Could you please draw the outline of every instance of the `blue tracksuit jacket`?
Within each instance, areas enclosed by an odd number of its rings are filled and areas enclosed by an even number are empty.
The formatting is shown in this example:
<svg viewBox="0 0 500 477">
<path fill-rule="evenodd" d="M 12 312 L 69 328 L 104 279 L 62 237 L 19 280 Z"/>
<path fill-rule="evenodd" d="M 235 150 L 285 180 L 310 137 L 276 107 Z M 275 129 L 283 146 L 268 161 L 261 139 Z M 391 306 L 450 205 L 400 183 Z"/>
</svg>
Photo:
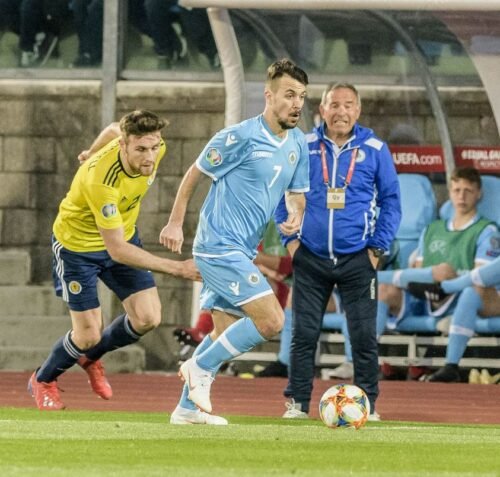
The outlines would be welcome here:
<svg viewBox="0 0 500 477">
<path fill-rule="evenodd" d="M 399 184 L 395 168 L 390 151 L 385 143 L 375 136 L 372 130 L 356 124 L 350 140 L 335 154 L 333 142 L 325 136 L 323 124 L 307 135 L 310 157 L 310 190 L 306 195 L 306 206 L 303 223 L 298 238 L 309 250 L 320 257 L 333 259 L 335 255 L 354 253 L 368 247 L 381 248 L 388 251 L 398 229 L 401 215 Z M 344 209 L 328 209 L 326 205 L 327 187 L 324 182 L 320 145 L 322 141 L 325 145 L 330 187 L 343 187 L 354 148 L 358 148 L 357 157 L 352 180 L 346 190 L 346 201 Z M 275 218 L 276 223 L 284 222 L 288 216 L 283 198 L 276 211 Z M 288 237 L 282 236 L 282 241 L 284 245 L 298 236 Z"/>
</svg>

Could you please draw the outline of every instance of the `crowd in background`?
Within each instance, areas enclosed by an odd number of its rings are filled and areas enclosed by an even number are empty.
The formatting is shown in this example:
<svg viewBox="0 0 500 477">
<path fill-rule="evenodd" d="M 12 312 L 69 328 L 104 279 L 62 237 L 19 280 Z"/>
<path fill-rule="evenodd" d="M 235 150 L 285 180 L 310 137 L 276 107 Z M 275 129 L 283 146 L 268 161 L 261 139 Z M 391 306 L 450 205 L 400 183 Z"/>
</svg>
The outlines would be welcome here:
<svg viewBox="0 0 500 477">
<path fill-rule="evenodd" d="M 11 31 L 19 35 L 19 67 L 34 67 L 43 66 L 49 58 L 58 55 L 58 43 L 63 32 L 70 26 L 76 31 L 78 38 L 78 52 L 72 63 L 73 67 L 96 67 L 102 63 L 103 38 L 104 0 L 0 0 L 0 31 Z M 128 0 L 128 15 L 129 23 L 142 34 L 151 37 L 158 60 L 158 68 L 170 68 L 186 60 L 188 55 L 188 42 L 206 57 L 212 68 L 219 68 L 219 61 L 216 47 L 211 31 L 207 15 L 205 9 L 194 9 L 188 10 L 179 6 L 177 0 Z"/>
</svg>

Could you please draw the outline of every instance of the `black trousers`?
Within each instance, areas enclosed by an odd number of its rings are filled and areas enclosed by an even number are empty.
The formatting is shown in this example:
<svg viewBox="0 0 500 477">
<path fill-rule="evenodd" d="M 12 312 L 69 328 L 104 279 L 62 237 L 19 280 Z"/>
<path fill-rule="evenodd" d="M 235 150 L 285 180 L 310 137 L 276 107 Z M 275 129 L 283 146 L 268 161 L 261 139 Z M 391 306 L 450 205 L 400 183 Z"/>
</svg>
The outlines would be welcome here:
<svg viewBox="0 0 500 477">
<path fill-rule="evenodd" d="M 376 332 L 377 292 L 376 272 L 372 266 L 366 249 L 356 253 L 336 256 L 336 261 L 319 257 L 311 252 L 302 243 L 294 255 L 293 264 L 292 337 L 288 385 L 283 394 L 302 404 L 302 410 L 308 412 L 312 393 L 315 368 L 315 354 L 326 306 L 335 284 L 338 288 L 346 316 L 352 348 L 354 372 L 354 384 L 366 391 L 373 413 L 378 392 L 378 350 Z"/>
</svg>

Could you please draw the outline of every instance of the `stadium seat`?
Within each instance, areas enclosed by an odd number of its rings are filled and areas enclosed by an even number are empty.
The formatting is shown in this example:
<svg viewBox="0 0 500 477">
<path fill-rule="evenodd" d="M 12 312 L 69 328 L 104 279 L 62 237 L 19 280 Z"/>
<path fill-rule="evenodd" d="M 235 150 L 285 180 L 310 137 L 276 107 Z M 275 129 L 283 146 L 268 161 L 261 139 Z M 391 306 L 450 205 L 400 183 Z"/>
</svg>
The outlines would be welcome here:
<svg viewBox="0 0 500 477">
<path fill-rule="evenodd" d="M 429 179 L 425 176 L 417 174 L 399 174 L 398 177 L 400 185 L 401 194 L 402 218 L 400 226 L 396 236 L 399 242 L 400 251 L 399 254 L 399 262 L 400 268 L 406 268 L 408 265 L 408 259 L 417 246 L 420 235 L 424 228 L 436 218 L 436 201 L 432 185 Z"/>
<path fill-rule="evenodd" d="M 341 330 L 346 316 L 342 313 L 326 313 L 323 318 L 322 330 L 326 331 L 335 330 Z"/>
<path fill-rule="evenodd" d="M 476 320 L 475 329 L 476 333 L 480 334 L 491 335 L 500 335 L 500 317 L 490 317 L 488 318 L 479 318 Z"/>
</svg>

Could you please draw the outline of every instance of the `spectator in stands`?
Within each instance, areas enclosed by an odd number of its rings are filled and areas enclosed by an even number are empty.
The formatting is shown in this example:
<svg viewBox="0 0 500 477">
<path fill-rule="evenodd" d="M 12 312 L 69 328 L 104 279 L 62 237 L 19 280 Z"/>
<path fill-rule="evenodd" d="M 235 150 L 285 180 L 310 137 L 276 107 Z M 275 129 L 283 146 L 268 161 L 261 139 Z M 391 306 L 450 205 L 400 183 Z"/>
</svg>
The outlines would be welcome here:
<svg viewBox="0 0 500 477">
<path fill-rule="evenodd" d="M 449 195 L 455 211 L 454 215 L 449 221 L 437 220 L 430 224 L 422 233 L 415 256 L 414 268 L 392 271 L 383 271 L 378 273 L 379 283 L 379 296 L 377 316 L 377 327 L 383 330 L 389 317 L 393 316 L 396 320 L 396 328 L 407 316 L 428 314 L 439 319 L 453 312 L 456 305 L 456 295 L 423 300 L 414 297 L 407 290 L 409 282 L 417 282 L 430 284 L 455 277 L 457 273 L 480 266 L 492 259 L 489 253 L 490 242 L 497 229 L 494 223 L 479 216 L 476 208 L 481 195 L 481 177 L 475 168 L 463 168 L 454 170 L 449 186 Z M 429 379 L 433 381 L 460 381 L 458 367 L 449 366 L 444 368 Z"/>
<path fill-rule="evenodd" d="M 310 191 L 306 195 L 306 210 L 300 233 L 284 240 L 293 258 L 292 338 L 288 386 L 284 393 L 289 400 L 284 418 L 307 418 L 313 385 L 315 352 L 327 303 L 336 284 L 341 297 L 352 341 L 354 364 L 354 382 L 367 393 L 372 409 L 371 419 L 377 419 L 375 404 L 378 394 L 378 356 L 376 334 L 376 270 L 380 258 L 388 251 L 397 231 L 401 215 L 399 185 L 391 154 L 386 144 L 376 137 L 372 130 L 357 124 L 361 111 L 361 100 L 357 89 L 347 82 L 327 86 L 322 96 L 320 111 L 323 123 L 308 136 L 310 159 Z M 284 221 L 283 207 L 279 207 L 276 216 L 276 223 Z M 375 206 L 381 208 L 377 220 Z"/>
<path fill-rule="evenodd" d="M 19 43 L 20 53 L 19 66 L 24 67 L 34 67 L 44 63 L 52 53 L 57 45 L 57 38 L 51 30 L 47 20 L 47 14 L 45 0 L 0 0 L 0 29 L 8 29 L 19 35 Z"/>
<path fill-rule="evenodd" d="M 158 56 L 159 66 L 169 68 L 187 55 L 187 43 L 181 32 L 177 32 L 174 27 L 174 23 L 178 20 L 178 14 L 174 9 L 177 4 L 177 0 L 128 0 L 128 11 L 131 24 L 142 33 L 151 37 L 154 43 L 154 49 Z M 99 66 L 102 60 L 103 32 L 103 19 L 104 5 L 103 0 L 71 0 L 79 41 L 78 57 L 73 64 L 77 67 Z"/>
<path fill-rule="evenodd" d="M 153 39 L 155 52 L 158 56 L 159 62 L 159 67 L 166 68 L 170 68 L 179 62 L 185 59 L 187 55 L 187 43 L 180 26 L 178 10 L 178 0 L 145 0 L 143 7 L 145 11 L 147 20 L 147 29 L 141 29 Z M 137 5 L 136 10 L 140 10 Z"/>
<path fill-rule="evenodd" d="M 201 8 L 195 9 L 181 8 L 180 13 L 184 35 L 195 45 L 199 52 L 203 54 L 207 59 L 209 64 L 212 69 L 218 69 L 220 66 L 220 61 L 216 45 L 214 40 L 206 10 Z"/>
<path fill-rule="evenodd" d="M 72 66 L 77 67 L 87 67 L 98 66 L 102 60 L 103 34 L 103 23 L 104 11 L 103 0 L 71 0 L 72 7 L 75 25 L 79 41 L 78 48 L 78 55 Z"/>
<path fill-rule="evenodd" d="M 458 365 L 466 349 L 469 340 L 474 334 L 477 319 L 484 319 L 490 317 L 500 316 L 500 242 L 497 235 L 490 242 L 490 249 L 486 255 L 499 257 L 489 263 L 462 275 L 455 279 L 442 281 L 441 285 L 443 293 L 460 293 L 456 307 L 452 315 L 449 332 L 449 339 L 446 354 L 446 364 L 428 377 L 428 381 L 440 382 L 460 381 L 460 375 Z"/>
</svg>

